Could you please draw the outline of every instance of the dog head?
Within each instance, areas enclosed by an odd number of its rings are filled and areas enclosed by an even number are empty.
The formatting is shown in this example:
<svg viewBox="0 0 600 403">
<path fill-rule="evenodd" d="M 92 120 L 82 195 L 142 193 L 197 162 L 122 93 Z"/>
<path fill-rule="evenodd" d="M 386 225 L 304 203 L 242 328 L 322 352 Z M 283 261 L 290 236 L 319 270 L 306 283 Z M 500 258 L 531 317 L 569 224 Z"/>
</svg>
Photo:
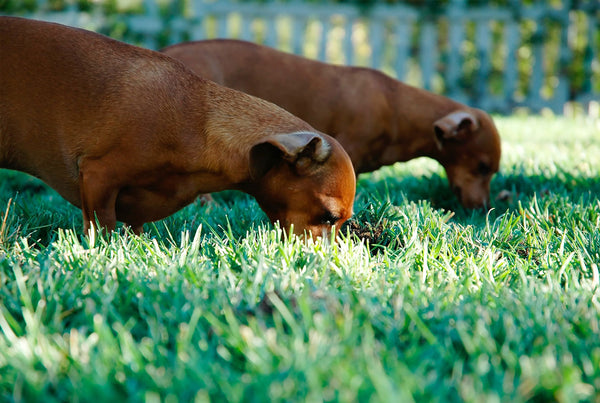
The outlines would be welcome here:
<svg viewBox="0 0 600 403">
<path fill-rule="evenodd" d="M 356 182 L 354 170 L 349 157 L 337 141 L 327 135 L 304 131 L 292 133 L 273 135 L 253 146 L 250 152 L 250 173 L 255 190 L 251 192 L 270 219 L 274 222 L 279 221 L 284 228 L 293 227 L 293 232 L 299 235 L 307 232 L 316 237 L 328 234 L 335 225 L 336 234 L 340 227 L 352 214 Z"/>
<path fill-rule="evenodd" d="M 490 182 L 493 175 L 498 171 L 501 154 L 501 146 L 499 134 L 490 116 L 483 111 L 476 109 L 469 109 L 452 112 L 434 122 L 433 130 L 439 154 L 438 160 L 445 168 L 450 185 L 462 205 L 468 208 L 481 208 L 489 206 L 490 196 Z"/>
</svg>

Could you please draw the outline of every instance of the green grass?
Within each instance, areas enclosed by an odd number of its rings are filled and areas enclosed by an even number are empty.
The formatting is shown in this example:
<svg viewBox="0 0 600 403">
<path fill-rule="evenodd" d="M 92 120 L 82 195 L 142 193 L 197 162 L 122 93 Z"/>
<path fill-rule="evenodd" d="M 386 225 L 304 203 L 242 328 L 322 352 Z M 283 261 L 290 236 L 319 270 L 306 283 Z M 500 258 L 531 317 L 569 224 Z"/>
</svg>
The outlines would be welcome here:
<svg viewBox="0 0 600 403">
<path fill-rule="evenodd" d="M 504 195 L 487 215 L 461 209 L 448 188 L 442 168 L 432 160 L 421 159 L 388 167 L 359 178 L 354 218 L 343 228 L 344 234 L 337 243 L 284 240 L 280 230 L 271 226 L 252 198 L 231 191 L 216 195 L 217 204 L 202 206 L 197 202 L 171 217 L 149 226 L 141 238 L 122 231 L 108 240 L 81 236 L 80 212 L 33 178 L 13 172 L 1 171 L 0 206 L 3 212 L 12 198 L 0 235 L 0 401 L 209 401 L 486 401 L 600 401 L 600 197 L 600 122 L 581 118 L 497 117 L 503 140 L 501 171 L 492 182 L 492 196 Z"/>
</svg>

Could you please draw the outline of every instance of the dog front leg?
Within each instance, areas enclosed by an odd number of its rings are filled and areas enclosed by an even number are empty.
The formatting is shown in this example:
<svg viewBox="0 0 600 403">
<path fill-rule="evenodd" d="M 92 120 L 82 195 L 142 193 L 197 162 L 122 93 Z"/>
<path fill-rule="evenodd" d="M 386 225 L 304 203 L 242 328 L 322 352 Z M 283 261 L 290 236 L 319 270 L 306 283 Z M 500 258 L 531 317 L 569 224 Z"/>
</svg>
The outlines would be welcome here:
<svg viewBox="0 0 600 403">
<path fill-rule="evenodd" d="M 109 176 L 100 173 L 92 169 L 80 169 L 79 176 L 79 183 L 84 233 L 88 233 L 89 229 L 96 226 L 96 219 L 100 229 L 105 229 L 109 232 L 114 230 L 116 226 L 116 211 L 115 206 L 118 192 L 118 188 L 108 182 Z"/>
</svg>

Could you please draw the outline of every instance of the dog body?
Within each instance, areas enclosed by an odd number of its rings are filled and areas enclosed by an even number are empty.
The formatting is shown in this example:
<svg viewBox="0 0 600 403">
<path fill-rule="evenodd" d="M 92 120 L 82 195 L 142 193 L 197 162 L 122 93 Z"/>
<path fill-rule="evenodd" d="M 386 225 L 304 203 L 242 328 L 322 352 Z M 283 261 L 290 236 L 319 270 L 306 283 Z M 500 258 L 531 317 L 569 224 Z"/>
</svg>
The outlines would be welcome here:
<svg viewBox="0 0 600 403">
<path fill-rule="evenodd" d="M 208 40 L 178 44 L 161 50 L 166 54 L 180 60 L 199 75 L 221 84 L 273 102 L 309 123 L 314 127 L 336 138 L 344 147 L 350 156 L 357 173 L 368 172 L 385 165 L 422 156 L 434 158 L 444 166 L 451 186 L 465 207 L 481 207 L 489 203 L 489 186 L 493 174 L 498 171 L 501 149 L 499 136 L 491 117 L 486 113 L 424 90 L 409 86 L 372 69 L 333 65 L 311 60 L 248 42 L 233 40 Z"/>
<path fill-rule="evenodd" d="M 306 230 L 317 236 L 346 220 L 351 214 L 355 188 L 355 175 L 348 155 L 333 138 L 315 131 L 311 126 L 273 104 L 198 77 L 180 63 L 162 54 L 122 43 L 92 32 L 50 23 L 10 17 L 0 17 L 0 167 L 23 171 L 40 178 L 70 202 L 82 209 L 85 231 L 96 218 L 101 226 L 113 230 L 117 220 L 127 223 L 138 233 L 144 223 L 164 218 L 190 203 L 201 193 L 232 189 L 244 191 L 255 197 L 270 219 L 301 233 Z"/>
</svg>

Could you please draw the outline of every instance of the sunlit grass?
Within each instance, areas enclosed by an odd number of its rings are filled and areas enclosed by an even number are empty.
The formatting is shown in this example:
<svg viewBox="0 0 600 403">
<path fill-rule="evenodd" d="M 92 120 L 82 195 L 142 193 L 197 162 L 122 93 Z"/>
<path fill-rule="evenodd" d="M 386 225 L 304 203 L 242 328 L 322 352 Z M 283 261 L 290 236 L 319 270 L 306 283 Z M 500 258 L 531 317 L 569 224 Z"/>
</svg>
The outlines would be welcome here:
<svg viewBox="0 0 600 403">
<path fill-rule="evenodd" d="M 595 401 L 600 387 L 600 313 L 598 264 L 600 260 L 600 150 L 598 121 L 566 118 L 514 117 L 496 119 L 504 141 L 501 171 L 492 183 L 493 209 L 486 214 L 462 210 L 448 188 L 442 167 L 427 158 L 387 167 L 359 178 L 354 217 L 344 227 L 338 242 L 302 241 L 271 226 L 252 198 L 236 192 L 219 193 L 214 204 L 195 203 L 169 218 L 148 226 L 140 238 L 122 230 L 108 239 L 81 235 L 80 212 L 43 185 L 24 175 L 3 171 L 0 187 L 0 210 L 5 217 L 0 254 L 0 396 L 6 401 L 188 401 L 192 400 L 275 401 L 279 400 L 398 401 Z"/>
</svg>

